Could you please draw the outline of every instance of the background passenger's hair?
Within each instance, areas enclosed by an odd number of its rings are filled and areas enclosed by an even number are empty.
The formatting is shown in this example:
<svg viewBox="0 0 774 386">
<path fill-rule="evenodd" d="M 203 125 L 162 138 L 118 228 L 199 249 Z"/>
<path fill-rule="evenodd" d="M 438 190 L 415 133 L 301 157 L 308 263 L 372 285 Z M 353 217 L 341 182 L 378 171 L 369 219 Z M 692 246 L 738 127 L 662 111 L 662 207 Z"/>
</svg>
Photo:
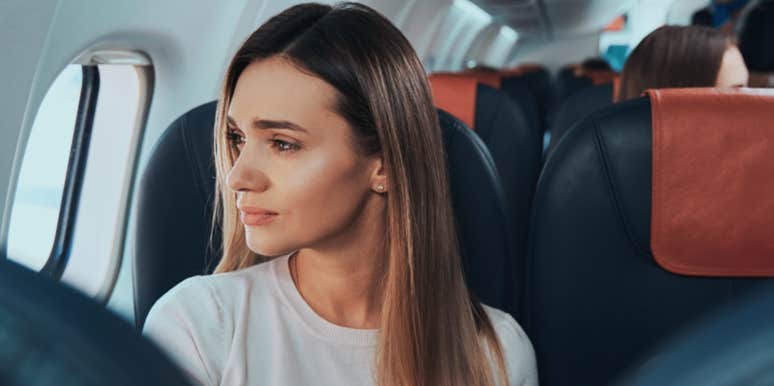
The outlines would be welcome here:
<svg viewBox="0 0 774 386">
<path fill-rule="evenodd" d="M 774 87 L 774 1 L 769 0 L 761 2 L 753 7 L 743 20 L 739 37 L 740 41 L 740 50 L 750 71 L 750 85 L 757 87 Z"/>
<path fill-rule="evenodd" d="M 584 71 L 612 71 L 612 69 L 608 62 L 602 58 L 598 57 L 592 57 L 584 60 L 580 65 L 581 69 Z"/>
<path fill-rule="evenodd" d="M 704 8 L 699 10 L 694 13 L 691 18 L 691 25 L 709 27 L 713 27 L 713 14 L 709 7 Z"/>
<path fill-rule="evenodd" d="M 621 75 L 621 83 L 618 101 L 635 98 L 641 95 L 645 90 L 653 88 L 714 87 L 726 48 L 735 45 L 735 41 L 730 35 L 711 28 L 698 26 L 663 26 L 648 34 L 634 50 L 628 58 Z"/>
</svg>

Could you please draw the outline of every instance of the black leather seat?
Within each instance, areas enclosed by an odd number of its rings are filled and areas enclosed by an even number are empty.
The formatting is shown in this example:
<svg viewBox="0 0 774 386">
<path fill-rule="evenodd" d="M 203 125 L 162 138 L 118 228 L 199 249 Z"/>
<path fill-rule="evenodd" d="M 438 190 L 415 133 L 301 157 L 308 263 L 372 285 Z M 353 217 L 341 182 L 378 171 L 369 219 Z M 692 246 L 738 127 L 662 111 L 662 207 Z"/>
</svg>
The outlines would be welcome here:
<svg viewBox="0 0 774 386">
<path fill-rule="evenodd" d="M 513 241 L 518 255 L 516 260 L 523 261 L 526 249 L 526 237 L 531 204 L 541 165 L 543 133 L 529 124 L 525 117 L 523 108 L 510 95 L 503 91 L 482 83 L 473 76 L 453 74 L 449 76 L 434 74 L 430 78 L 437 107 L 444 109 L 464 122 L 471 122 L 475 131 L 488 148 L 497 167 L 514 229 Z M 524 98 L 534 103 L 535 99 L 523 83 Z M 454 94 L 452 98 L 445 97 L 446 93 Z"/>
<path fill-rule="evenodd" d="M 513 240 L 516 253 L 518 253 L 519 268 L 521 272 L 526 251 L 526 244 L 529 216 L 535 188 L 540 171 L 542 151 L 542 133 L 525 123 L 524 115 L 514 101 L 502 92 L 491 87 L 479 84 L 476 99 L 475 131 L 488 148 L 497 167 L 513 226 Z"/>
<path fill-rule="evenodd" d="M 560 70 L 556 78 L 554 87 L 555 91 L 554 92 L 556 96 L 556 102 L 560 104 L 567 98 L 569 97 L 577 91 L 590 86 L 594 84 L 590 78 L 575 76 L 575 71 L 574 67 L 569 66 Z"/>
<path fill-rule="evenodd" d="M 533 209 L 527 276 L 525 323 L 536 350 L 541 384 L 550 386 L 607 384 L 669 333 L 720 304 L 737 298 L 754 287 L 773 284 L 771 280 L 735 278 L 682 276 L 668 272 L 654 262 L 651 250 L 651 187 L 652 165 L 651 105 L 649 98 L 644 97 L 608 107 L 591 115 L 566 134 L 546 162 L 537 189 Z"/>
<path fill-rule="evenodd" d="M 523 76 L 529 84 L 531 89 L 538 99 L 543 116 L 551 110 L 555 101 L 555 96 L 553 86 L 553 81 L 551 73 L 545 68 L 541 68 L 535 71 L 528 71 Z"/>
<path fill-rule="evenodd" d="M 215 179 L 212 130 L 214 125 L 215 103 L 211 102 L 194 108 L 173 122 L 157 143 L 140 182 L 134 258 L 133 265 L 135 320 L 139 328 L 142 324 L 155 301 L 175 285 L 187 277 L 212 272 L 219 261 L 220 238 L 218 232 L 211 232 Z M 211 234 L 217 237 L 210 242 Z"/>
<path fill-rule="evenodd" d="M 448 162 L 453 208 L 463 255 L 467 281 L 476 296 L 484 303 L 502 309 L 519 319 L 523 290 L 523 254 L 516 250 L 513 241 L 516 225 L 508 215 L 508 201 L 499 177 L 496 163 L 482 140 L 469 128 L 450 114 L 439 109 L 439 116 Z"/>
<path fill-rule="evenodd" d="M 193 275 L 211 273 L 218 261 L 219 238 L 209 242 L 214 191 L 214 171 L 212 155 L 212 130 L 214 124 L 215 102 L 210 102 L 193 109 L 173 122 L 156 145 L 141 182 L 134 263 L 135 310 L 137 326 L 142 327 L 148 312 L 157 299 L 177 283 Z M 516 317 L 519 306 L 520 277 L 513 277 L 522 271 L 514 269 L 513 252 L 510 238 L 513 232 L 507 215 L 503 193 L 494 163 L 486 147 L 473 131 L 447 113 L 439 112 L 446 150 L 449 158 L 450 178 L 454 210 L 463 251 L 468 283 L 482 302 L 512 312 Z"/>
<path fill-rule="evenodd" d="M 0 384 L 11 386 L 100 386 L 104 385 L 131 386 L 137 385 L 182 386 L 189 384 L 181 373 L 154 345 L 142 338 L 132 326 L 106 310 L 103 306 L 85 297 L 73 289 L 36 272 L 31 271 L 0 256 Z"/>
<path fill-rule="evenodd" d="M 489 150 L 497 168 L 505 195 L 508 215 L 512 226 L 511 240 L 514 253 L 514 282 L 519 299 L 523 291 L 523 276 L 526 252 L 527 237 L 531 205 L 541 166 L 542 148 L 542 133 L 527 124 L 522 111 L 517 103 L 504 92 L 484 84 L 479 83 L 475 76 L 454 75 L 448 76 L 434 74 L 430 78 L 436 104 L 439 108 L 447 108 L 450 113 L 463 120 L 473 122 L 473 128 Z M 454 98 L 447 98 L 446 93 L 451 93 Z M 518 311 L 514 310 L 512 315 L 518 315 Z"/>
<path fill-rule="evenodd" d="M 519 103 L 528 114 L 534 110 L 536 117 L 537 126 L 534 126 L 541 134 L 545 132 L 551 120 L 549 114 L 553 109 L 555 101 L 554 91 L 552 85 L 551 74 L 544 68 L 539 68 L 535 70 L 528 70 L 521 74 L 516 76 L 507 76 L 503 78 L 501 88 Z M 526 89 L 529 93 L 532 103 L 528 100 L 523 100 L 524 95 L 519 92 L 520 89 Z"/>
<path fill-rule="evenodd" d="M 511 76 L 502 79 L 501 90 L 511 98 L 518 106 L 521 114 L 527 127 L 536 132 L 542 134 L 544 125 L 543 118 L 543 109 L 541 102 L 533 89 L 529 81 L 521 76 Z"/>
<path fill-rule="evenodd" d="M 555 115 L 554 121 L 550 131 L 550 141 L 546 152 L 549 153 L 553 149 L 561 138 L 572 125 L 579 122 L 583 118 L 600 109 L 613 103 L 613 84 L 609 83 L 600 85 L 591 85 L 577 91 L 562 102 Z"/>
</svg>

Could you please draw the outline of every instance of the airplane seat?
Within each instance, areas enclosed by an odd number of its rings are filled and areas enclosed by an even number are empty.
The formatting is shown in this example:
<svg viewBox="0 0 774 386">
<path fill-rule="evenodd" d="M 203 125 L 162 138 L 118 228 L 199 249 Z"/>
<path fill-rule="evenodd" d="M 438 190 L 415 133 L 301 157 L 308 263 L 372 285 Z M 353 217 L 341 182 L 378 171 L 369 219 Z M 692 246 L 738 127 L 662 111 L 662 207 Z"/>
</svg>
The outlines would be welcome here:
<svg viewBox="0 0 774 386">
<path fill-rule="evenodd" d="M 519 106 L 521 110 L 527 125 L 535 131 L 542 134 L 544 130 L 544 120 L 543 116 L 544 110 L 539 97 L 533 88 L 534 87 L 527 78 L 520 76 L 509 76 L 502 79 L 501 90 L 509 96 Z"/>
<path fill-rule="evenodd" d="M 130 325 L 113 314 L 98 303 L 69 287 L 6 259 L 0 257 L 0 353 L 0 385 L 47 386 L 51 385 L 74 386 L 100 386 L 105 385 L 128 386 L 140 385 L 177 386 L 189 385 L 181 371 L 156 347 L 144 338 Z"/>
<path fill-rule="evenodd" d="M 708 89 L 650 91 L 650 96 L 620 103 L 592 114 L 565 135 L 546 162 L 534 197 L 526 280 L 524 327 L 535 345 L 541 383 L 548 386 L 609 384 L 639 357 L 672 332 L 714 308 L 737 299 L 757 287 L 774 285 L 774 244 L 772 240 L 774 201 L 772 197 L 774 166 L 774 95 L 753 90 L 723 91 Z"/>
<path fill-rule="evenodd" d="M 585 77 L 579 77 L 575 76 L 575 69 L 571 65 L 560 70 L 556 78 L 554 85 L 554 93 L 556 96 L 556 103 L 561 104 L 567 98 L 579 90 L 593 85 L 592 79 Z"/>
<path fill-rule="evenodd" d="M 502 78 L 502 85 L 501 89 L 519 103 L 526 115 L 528 122 L 539 131 L 544 132 L 551 117 L 550 114 L 554 106 L 554 93 L 551 73 L 544 67 L 537 64 L 523 64 L 515 68 L 502 70 L 499 72 Z"/>
<path fill-rule="evenodd" d="M 474 130 L 487 146 L 497 167 L 501 180 L 502 186 L 513 215 L 513 221 L 520 223 L 517 225 L 520 229 L 522 224 L 525 232 L 529 213 L 529 209 L 539 173 L 542 148 L 542 133 L 529 128 L 526 124 L 518 108 L 509 97 L 497 90 L 485 85 L 479 85 L 476 90 L 475 104 L 476 110 Z M 518 230 L 520 235 L 523 230 Z"/>
<path fill-rule="evenodd" d="M 546 69 L 541 67 L 530 71 L 526 71 L 521 77 L 525 79 L 529 88 L 536 97 L 538 102 L 538 108 L 541 125 L 541 129 L 544 133 L 548 128 L 548 124 L 553 121 L 551 113 L 555 105 L 555 97 L 552 85 L 552 78 L 550 72 Z M 505 79 L 503 85 L 507 84 Z"/>
<path fill-rule="evenodd" d="M 156 144 L 140 184 L 134 259 L 135 318 L 137 326 L 141 328 L 150 309 L 156 301 L 173 286 L 190 276 L 212 273 L 219 260 L 220 238 L 216 237 L 209 243 L 215 183 L 212 143 L 216 102 L 209 102 L 187 112 L 171 124 Z M 495 166 L 487 149 L 475 133 L 454 117 L 439 110 L 439 116 L 449 161 L 449 172 L 454 211 L 469 285 L 483 303 L 511 312 L 514 317 L 518 317 L 520 295 L 512 277 L 515 273 L 511 240 L 512 232 L 505 204 L 505 199 Z"/>
<path fill-rule="evenodd" d="M 449 76 L 433 74 L 430 79 L 436 106 L 449 112 L 463 121 L 470 123 L 478 135 L 487 146 L 497 167 L 507 202 L 509 216 L 513 225 L 512 241 L 516 255 L 517 276 L 523 270 L 524 258 L 526 251 L 526 241 L 531 203 L 540 170 L 542 151 L 542 133 L 528 126 L 525 122 L 518 105 L 509 97 L 502 92 L 486 85 L 479 83 L 475 77 Z M 521 276 L 515 280 L 523 284 Z"/>
<path fill-rule="evenodd" d="M 598 85 L 592 85 L 577 91 L 562 102 L 558 108 L 550 132 L 551 136 L 547 152 L 548 154 L 553 149 L 561 138 L 572 125 L 593 112 L 598 110 L 613 103 L 613 83 L 609 83 Z"/>
<path fill-rule="evenodd" d="M 513 100 L 503 92 L 480 82 L 477 76 L 466 76 L 462 74 L 432 74 L 429 78 L 436 106 L 452 114 L 474 130 L 486 145 L 493 158 L 502 181 L 503 188 L 512 211 L 514 221 L 525 223 L 529 212 L 529 205 L 540 168 L 539 162 L 541 151 L 542 134 L 535 130 L 526 123 L 523 112 Z"/>
<path fill-rule="evenodd" d="M 185 113 L 171 124 L 156 143 L 139 185 L 137 221 L 133 267 L 135 319 L 137 326 L 142 327 L 149 311 L 158 298 L 178 283 L 191 276 L 211 273 L 219 261 L 218 252 L 221 244 L 219 232 L 211 232 L 215 184 L 215 173 L 213 153 L 213 132 L 216 102 L 210 102 L 199 106 Z M 214 238 L 210 244 L 211 233 Z"/>
</svg>

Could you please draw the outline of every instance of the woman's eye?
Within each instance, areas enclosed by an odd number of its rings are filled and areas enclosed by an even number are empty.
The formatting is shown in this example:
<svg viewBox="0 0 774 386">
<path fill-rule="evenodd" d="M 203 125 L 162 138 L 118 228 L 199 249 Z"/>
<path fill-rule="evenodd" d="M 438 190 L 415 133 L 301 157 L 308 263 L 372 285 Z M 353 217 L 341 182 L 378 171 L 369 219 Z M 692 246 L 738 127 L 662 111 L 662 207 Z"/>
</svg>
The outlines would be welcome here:
<svg viewBox="0 0 774 386">
<path fill-rule="evenodd" d="M 229 130 L 227 133 L 227 139 L 230 144 L 235 148 L 240 146 L 244 144 L 245 140 L 243 136 L 239 133 L 233 130 Z"/>
<path fill-rule="evenodd" d="M 277 139 L 275 139 L 271 140 L 271 142 L 272 147 L 274 147 L 277 151 L 282 152 L 291 152 L 300 149 L 300 146 L 292 143 Z"/>
</svg>

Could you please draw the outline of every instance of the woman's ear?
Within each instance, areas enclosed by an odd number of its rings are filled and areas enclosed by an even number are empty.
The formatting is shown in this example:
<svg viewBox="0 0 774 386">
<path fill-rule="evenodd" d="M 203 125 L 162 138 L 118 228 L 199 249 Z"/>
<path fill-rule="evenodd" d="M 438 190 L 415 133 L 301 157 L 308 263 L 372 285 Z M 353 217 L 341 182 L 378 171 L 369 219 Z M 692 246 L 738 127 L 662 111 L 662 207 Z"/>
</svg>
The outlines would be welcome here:
<svg viewBox="0 0 774 386">
<path fill-rule="evenodd" d="M 383 160 L 381 156 L 380 156 L 373 159 L 371 169 L 370 186 L 373 191 L 380 194 L 383 194 L 387 192 L 389 188 L 387 178 L 386 171 Z"/>
</svg>

